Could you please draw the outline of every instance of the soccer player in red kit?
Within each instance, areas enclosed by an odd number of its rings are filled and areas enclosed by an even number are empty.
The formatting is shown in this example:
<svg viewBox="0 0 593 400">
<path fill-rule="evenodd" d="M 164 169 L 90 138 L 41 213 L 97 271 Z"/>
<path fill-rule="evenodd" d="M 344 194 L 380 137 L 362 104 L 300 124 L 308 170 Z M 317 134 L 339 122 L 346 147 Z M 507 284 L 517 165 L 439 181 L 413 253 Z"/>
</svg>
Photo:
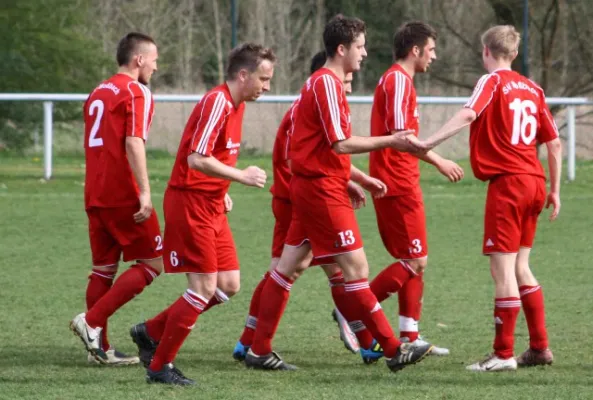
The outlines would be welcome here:
<svg viewBox="0 0 593 400">
<path fill-rule="evenodd" d="M 277 132 L 273 150 L 273 166 L 274 182 L 270 190 L 273 196 L 272 203 L 272 208 L 275 220 L 272 245 L 272 259 L 268 270 L 255 289 L 250 302 L 249 311 L 243 332 L 233 351 L 233 358 L 239 361 L 243 361 L 253 341 L 262 290 L 270 274 L 278 265 L 292 218 L 292 206 L 289 193 L 289 185 L 292 174 L 289 165 L 289 153 L 290 141 L 299 104 L 300 96 L 293 103 L 284 116 Z M 336 263 L 321 266 L 328 277 L 332 295 L 337 305 L 343 296 L 343 275 Z M 356 353 L 358 349 L 358 343 L 347 322 L 343 323 L 338 321 L 343 342 L 349 350 Z M 355 209 L 362 205 L 366 199 L 364 193 L 360 187 L 352 182 L 349 182 L 349 191 L 351 199 L 355 204 Z M 326 61 L 325 51 L 321 51 L 312 58 L 310 70 L 311 74 L 323 67 Z M 345 76 L 344 89 L 345 93 L 351 93 L 352 79 L 352 72 Z M 335 312 L 337 321 L 339 312 Z"/>
<path fill-rule="evenodd" d="M 150 188 L 146 164 L 145 146 L 154 111 L 154 104 L 150 90 L 146 87 L 152 75 L 157 69 L 157 47 L 152 37 L 139 33 L 130 33 L 120 40 L 117 50 L 118 73 L 100 84 L 90 95 L 84 104 L 86 173 L 85 180 L 85 207 L 88 218 L 89 234 L 93 265 L 86 293 L 87 311 L 76 316 L 71 322 L 70 327 L 82 340 L 89 354 L 89 359 L 107 365 L 135 364 L 139 362 L 138 357 L 125 356 L 110 346 L 107 336 L 107 319 L 118 309 L 137 295 L 162 272 L 162 240 L 156 212 L 152 208 Z M 125 262 L 136 262 L 113 283 L 121 256 Z"/>
<path fill-rule="evenodd" d="M 351 135 L 350 113 L 342 82 L 346 74 L 357 71 L 366 55 L 365 44 L 365 25 L 363 21 L 338 15 L 325 24 L 323 39 L 328 59 L 324 67 L 315 72 L 306 82 L 301 91 L 301 98 L 292 136 L 290 155 L 292 175 L 290 185 L 290 195 L 293 206 L 293 217 L 278 266 L 272 271 L 263 288 L 261 296 L 267 300 L 260 305 L 253 344 L 247 353 L 245 363 L 248 368 L 271 370 L 294 370 L 295 366 L 287 364 L 272 349 L 272 340 L 288 300 L 293 281 L 310 265 L 311 258 L 322 259 L 332 256 L 342 270 L 345 282 L 344 286 L 347 309 L 343 310 L 348 320 L 361 319 L 384 349 L 388 367 L 395 372 L 424 358 L 431 351 L 432 345 L 418 346 L 399 342 L 368 284 L 368 266 L 359 229 L 348 194 L 347 185 L 350 179 L 357 181 L 360 177 L 360 172 L 352 168 L 349 154 L 369 152 L 387 147 L 407 147 L 402 141 L 403 136 L 411 131 L 403 131 L 399 134 L 379 137 L 359 137 Z M 384 186 L 374 192 L 384 193 Z"/>
<path fill-rule="evenodd" d="M 423 291 L 423 273 L 427 263 L 428 253 L 425 210 L 420 182 L 419 159 L 433 165 L 453 183 L 463 178 L 463 169 L 454 162 L 441 157 L 433 151 L 415 154 L 388 148 L 370 153 L 369 170 L 371 175 L 386 183 L 388 190 L 386 196 L 373 199 L 377 222 L 382 241 L 390 254 L 399 261 L 387 266 L 369 285 L 380 303 L 393 294 L 398 293 L 400 340 L 412 342 L 425 342 L 419 336 L 418 322 L 421 314 Z M 413 130 L 417 136 L 420 128 L 415 88 L 413 82 L 415 74 L 426 72 L 432 61 L 436 59 L 436 31 L 428 24 L 415 21 L 406 23 L 397 30 L 393 40 L 393 53 L 395 62 L 382 76 L 375 90 L 371 119 L 371 136 L 390 135 L 394 132 L 407 129 Z M 374 347 L 360 350 L 364 360 L 379 358 L 382 352 Z M 360 337 L 365 328 L 361 321 L 352 321 L 351 325 Z M 431 355 L 448 355 L 448 349 L 434 346 Z"/>
<path fill-rule="evenodd" d="M 195 325 L 199 315 L 211 307 L 227 300 L 239 290 L 240 282 L 239 263 L 226 212 L 230 211 L 231 202 L 227 192 L 232 181 L 260 188 L 265 185 L 266 173 L 254 165 L 242 170 L 235 168 L 241 142 L 243 115 L 246 101 L 253 101 L 269 90 L 276 58 L 272 51 L 259 45 L 247 43 L 237 47 L 230 52 L 226 76 L 226 82 L 208 91 L 194 109 L 185 127 L 164 199 L 165 229 L 163 254 L 166 273 L 185 273 L 189 284 L 186 292 L 168 308 L 150 320 L 132 327 L 131 336 L 138 347 L 141 360 L 147 368 L 146 382 L 179 385 L 192 385 L 194 381 L 186 377 L 172 364 L 181 346 Z"/>
<path fill-rule="evenodd" d="M 531 80 L 511 70 L 511 64 L 518 54 L 520 35 L 512 25 L 490 27 L 482 36 L 484 66 L 488 73 L 480 78 L 471 97 L 464 107 L 433 135 L 424 141 L 409 136 L 410 143 L 425 150 L 430 149 L 470 125 L 470 157 L 472 169 L 476 178 L 489 182 L 484 216 L 483 253 L 489 256 L 491 273 L 495 284 L 494 317 L 495 327 L 494 352 L 484 360 L 468 366 L 468 370 L 489 372 L 515 369 L 519 366 L 552 364 L 553 356 L 548 345 L 542 289 L 529 268 L 529 256 L 534 240 L 538 216 L 544 207 L 554 207 L 549 220 L 556 220 L 560 209 L 561 144 L 556 125 L 546 104 L 543 90 Z M 530 347 L 515 360 L 513 356 L 515 323 L 522 305 L 530 334 Z M 545 172 L 537 156 L 536 143 L 546 144 L 551 188 L 546 196 Z"/>
</svg>

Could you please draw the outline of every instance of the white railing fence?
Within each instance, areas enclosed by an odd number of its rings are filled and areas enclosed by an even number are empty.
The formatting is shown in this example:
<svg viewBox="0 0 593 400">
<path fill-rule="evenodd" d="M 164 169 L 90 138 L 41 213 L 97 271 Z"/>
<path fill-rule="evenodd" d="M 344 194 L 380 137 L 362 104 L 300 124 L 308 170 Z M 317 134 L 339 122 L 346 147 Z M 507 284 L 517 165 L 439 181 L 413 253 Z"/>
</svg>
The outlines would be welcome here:
<svg viewBox="0 0 593 400">
<path fill-rule="evenodd" d="M 42 101 L 44 105 L 44 179 L 49 180 L 52 175 L 53 115 L 53 102 L 62 101 L 73 101 L 82 102 L 86 100 L 88 94 L 54 94 L 32 93 L 0 93 L 0 101 Z M 570 182 L 575 179 L 576 165 L 576 106 L 593 105 L 593 100 L 586 98 L 576 98 L 558 97 L 556 98 L 547 98 L 547 104 L 552 105 L 566 106 L 567 130 L 567 177 Z M 464 97 L 418 97 L 418 104 L 449 105 L 464 105 L 469 98 Z M 172 95 L 158 94 L 153 97 L 156 102 L 198 102 L 203 95 Z M 296 95 L 266 95 L 256 101 L 268 103 L 292 103 L 295 99 Z M 371 96 L 349 96 L 348 99 L 351 104 L 369 104 L 373 101 Z"/>
</svg>

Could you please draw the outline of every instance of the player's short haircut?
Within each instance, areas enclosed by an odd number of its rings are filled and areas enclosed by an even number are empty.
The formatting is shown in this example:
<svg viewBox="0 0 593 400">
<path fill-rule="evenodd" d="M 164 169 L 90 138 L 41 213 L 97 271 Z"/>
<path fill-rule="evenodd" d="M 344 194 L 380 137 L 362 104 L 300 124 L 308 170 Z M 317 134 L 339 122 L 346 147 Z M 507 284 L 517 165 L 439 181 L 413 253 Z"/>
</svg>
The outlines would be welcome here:
<svg viewBox="0 0 593 400">
<path fill-rule="evenodd" d="M 412 21 L 405 23 L 398 28 L 393 37 L 393 47 L 392 49 L 394 58 L 396 61 L 405 59 L 413 48 L 415 46 L 419 46 L 422 55 L 424 47 L 430 38 L 436 41 L 437 37 L 436 31 L 432 26 L 420 21 Z"/>
<path fill-rule="evenodd" d="M 267 60 L 274 64 L 277 59 L 272 49 L 264 47 L 262 45 L 250 43 L 245 43 L 236 47 L 229 53 L 227 69 L 226 73 L 227 79 L 231 80 L 235 78 L 241 69 L 245 69 L 251 73 L 255 71 L 258 68 L 262 61 Z"/>
<path fill-rule="evenodd" d="M 338 14 L 331 19 L 325 26 L 323 34 L 323 40 L 327 57 L 331 58 L 335 56 L 339 45 L 343 45 L 349 49 L 351 44 L 355 41 L 360 34 L 366 34 L 366 27 L 365 22 L 357 18 L 343 16 L 342 14 Z"/>
<path fill-rule="evenodd" d="M 310 67 L 310 73 L 312 74 L 318 70 L 319 69 L 323 67 L 326 62 L 327 58 L 326 54 L 324 50 L 322 50 L 317 53 L 312 57 Z"/>
<path fill-rule="evenodd" d="M 484 32 L 481 38 L 482 44 L 489 49 L 495 59 L 502 59 L 512 60 L 519 47 L 521 37 L 520 33 L 511 25 L 499 25 L 491 28 Z"/>
<path fill-rule="evenodd" d="M 151 43 L 157 45 L 153 38 L 145 34 L 136 32 L 129 33 L 120 40 L 117 47 L 116 58 L 118 65 L 121 66 L 129 64 L 134 54 L 136 54 L 139 50 L 140 45 L 147 43 Z"/>
</svg>

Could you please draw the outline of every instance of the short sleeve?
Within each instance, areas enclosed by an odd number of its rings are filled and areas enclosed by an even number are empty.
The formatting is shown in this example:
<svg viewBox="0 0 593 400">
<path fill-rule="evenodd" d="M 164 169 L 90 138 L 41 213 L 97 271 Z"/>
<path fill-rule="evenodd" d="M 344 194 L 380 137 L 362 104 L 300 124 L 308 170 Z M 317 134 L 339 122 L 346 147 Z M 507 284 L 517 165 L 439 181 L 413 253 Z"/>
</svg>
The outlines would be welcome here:
<svg viewBox="0 0 593 400">
<path fill-rule="evenodd" d="M 559 137 L 559 133 L 556 124 L 552 115 L 547 105 L 545 100 L 545 96 L 542 91 L 541 101 L 539 109 L 539 122 L 540 124 L 537 135 L 537 142 L 542 143 L 548 142 L 555 139 Z"/>
<path fill-rule="evenodd" d="M 222 92 L 214 92 L 205 97 L 199 105 L 197 109 L 200 113 L 199 117 L 195 119 L 197 125 L 193 128 L 194 133 L 191 145 L 191 152 L 196 152 L 205 156 L 211 156 L 219 130 L 223 127 L 227 114 L 226 110 L 227 104 L 227 100 Z"/>
<path fill-rule="evenodd" d="M 395 71 L 387 76 L 382 84 L 385 98 L 385 124 L 388 131 L 398 131 L 407 129 L 407 120 L 408 114 L 407 109 L 410 103 L 410 98 L 412 91 L 412 82 L 405 74 L 399 71 Z"/>
<path fill-rule="evenodd" d="M 344 140 L 350 137 L 348 109 L 343 92 L 343 86 L 327 73 L 317 78 L 313 85 L 312 89 L 314 92 L 316 104 L 322 125 L 330 145 L 338 141 Z"/>
<path fill-rule="evenodd" d="M 486 74 L 488 75 L 483 75 L 477 83 L 470 98 L 464 107 L 474 110 L 478 116 L 480 115 L 492 100 L 499 82 L 499 77 L 495 74 Z"/>
<path fill-rule="evenodd" d="M 152 120 L 154 109 L 152 94 L 148 88 L 139 82 L 131 82 L 128 86 L 128 90 L 130 94 L 130 98 L 128 106 L 126 108 L 126 136 L 140 137 L 146 141 Z"/>
</svg>

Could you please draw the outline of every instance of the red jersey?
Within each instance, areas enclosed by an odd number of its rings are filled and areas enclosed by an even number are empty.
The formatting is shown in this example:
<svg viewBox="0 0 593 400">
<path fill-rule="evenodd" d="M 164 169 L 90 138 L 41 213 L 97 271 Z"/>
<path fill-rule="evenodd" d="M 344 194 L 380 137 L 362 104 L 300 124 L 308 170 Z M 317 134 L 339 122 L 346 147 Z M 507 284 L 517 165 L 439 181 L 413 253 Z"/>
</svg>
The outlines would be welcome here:
<svg viewBox="0 0 593 400">
<path fill-rule="evenodd" d="M 409 130 L 414 130 L 417 137 L 419 132 L 419 121 L 416 94 L 412 79 L 404 69 L 398 64 L 394 64 L 382 76 L 375 90 L 371 116 L 371 136 L 377 136 L 390 135 L 392 131 Z M 371 152 L 369 162 L 369 169 L 370 175 L 384 182 L 388 187 L 387 196 L 396 196 L 409 194 L 420 189 L 419 159 L 413 155 L 390 148 Z"/>
<path fill-rule="evenodd" d="M 289 190 L 289 185 L 292 174 L 287 162 L 289 159 L 290 139 L 292 135 L 295 120 L 300 98 L 299 96 L 293 103 L 284 116 L 278 129 L 273 149 L 273 184 L 270 190 L 273 196 L 285 199 L 290 199 Z"/>
<path fill-rule="evenodd" d="M 118 207 L 138 205 L 139 190 L 127 158 L 126 147 L 126 137 L 133 136 L 146 140 L 152 120 L 154 109 L 152 94 L 147 87 L 125 74 L 116 74 L 96 87 L 86 100 L 83 109 L 85 128 L 85 136 L 84 140 L 86 167 L 85 180 L 85 207 Z"/>
<path fill-rule="evenodd" d="M 205 156 L 211 156 L 226 165 L 234 167 L 238 158 L 242 132 L 242 123 L 244 111 L 244 102 L 236 108 L 226 83 L 209 90 L 194 108 L 185 127 L 178 150 L 176 159 L 168 185 L 172 188 L 197 191 L 211 197 L 222 199 L 227 192 L 231 182 L 229 180 L 213 177 L 188 167 L 187 156 L 195 152 Z"/>
<path fill-rule="evenodd" d="M 347 139 L 351 137 L 350 111 L 342 82 L 333 72 L 326 68 L 321 68 L 309 77 L 301 91 L 299 106 L 294 126 L 290 148 L 291 169 L 294 175 L 298 175 L 308 178 L 317 178 L 324 177 L 339 178 L 345 182 L 350 179 L 350 173 L 351 163 L 349 155 L 340 155 L 333 151 L 332 146 L 335 142 Z"/>
<path fill-rule="evenodd" d="M 543 90 L 532 81 L 516 72 L 506 69 L 502 69 L 483 76 L 478 82 L 471 97 L 465 106 L 475 111 L 479 117 L 470 125 L 470 159 L 475 178 L 485 181 L 504 174 L 527 174 L 545 177 L 544 170 L 537 156 L 536 143 L 544 143 L 559 137 L 558 131 L 552 116 L 546 104 Z"/>
</svg>

